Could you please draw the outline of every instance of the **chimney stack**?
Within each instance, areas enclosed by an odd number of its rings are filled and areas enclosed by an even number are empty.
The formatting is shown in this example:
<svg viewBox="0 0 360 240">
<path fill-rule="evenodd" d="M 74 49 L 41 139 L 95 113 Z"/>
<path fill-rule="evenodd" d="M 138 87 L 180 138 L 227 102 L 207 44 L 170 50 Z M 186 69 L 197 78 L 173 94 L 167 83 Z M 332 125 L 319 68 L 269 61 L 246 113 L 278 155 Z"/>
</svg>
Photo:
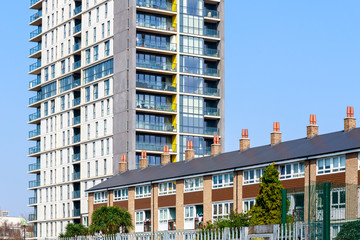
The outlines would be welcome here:
<svg viewBox="0 0 360 240">
<path fill-rule="evenodd" d="M 169 163 L 170 163 L 170 157 L 169 150 L 169 146 L 166 146 L 166 144 L 163 148 L 163 152 L 161 156 L 161 165 L 165 165 Z"/>
<path fill-rule="evenodd" d="M 127 169 L 127 164 L 126 155 L 121 155 L 121 159 L 119 165 L 119 173 L 125 172 Z"/>
<path fill-rule="evenodd" d="M 193 141 L 187 141 L 187 149 L 185 151 L 185 161 L 188 161 L 194 158 L 195 156 L 195 152 L 193 148 Z"/>
<path fill-rule="evenodd" d="M 220 139 L 218 135 L 214 135 L 213 142 L 213 144 L 211 146 L 211 156 L 213 156 L 217 155 L 221 153 L 221 150 Z"/>
<path fill-rule="evenodd" d="M 242 129 L 242 138 L 240 140 L 240 151 L 243 151 L 249 148 L 250 146 L 250 139 L 248 137 L 248 129 Z"/>
<path fill-rule="evenodd" d="M 316 124 L 317 120 L 316 119 L 316 115 L 311 114 L 310 117 L 310 123 L 307 127 L 307 138 L 311 138 L 318 135 L 318 126 Z"/>
<path fill-rule="evenodd" d="M 148 166 L 147 152 L 146 151 L 142 151 L 141 153 L 141 157 L 139 161 L 139 167 L 140 169 L 144 169 L 144 168 L 148 167 Z"/>
<path fill-rule="evenodd" d="M 354 128 L 356 128 L 356 118 L 354 118 L 354 108 L 352 106 L 348 106 L 347 109 L 347 116 L 344 120 L 344 131 L 348 131 Z"/>
<path fill-rule="evenodd" d="M 280 142 L 281 142 L 281 137 L 280 126 L 279 122 L 274 122 L 273 125 L 273 132 L 271 134 L 271 146 L 275 145 Z"/>
</svg>

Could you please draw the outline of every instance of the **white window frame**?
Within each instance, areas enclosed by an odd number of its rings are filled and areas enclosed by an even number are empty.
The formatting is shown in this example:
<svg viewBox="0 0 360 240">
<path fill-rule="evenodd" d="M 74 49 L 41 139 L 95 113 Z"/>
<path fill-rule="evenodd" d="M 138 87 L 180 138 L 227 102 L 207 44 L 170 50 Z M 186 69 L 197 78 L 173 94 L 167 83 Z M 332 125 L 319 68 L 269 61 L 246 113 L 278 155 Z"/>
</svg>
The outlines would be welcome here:
<svg viewBox="0 0 360 240">
<path fill-rule="evenodd" d="M 145 211 L 141 210 L 142 211 L 135 211 L 135 223 L 136 225 L 140 225 L 144 224 L 145 218 Z"/>
<path fill-rule="evenodd" d="M 121 201 L 128 200 L 128 188 L 126 188 L 122 189 L 114 190 L 113 194 L 114 198 L 114 201 Z"/>
<path fill-rule="evenodd" d="M 146 198 L 152 197 L 151 196 L 151 185 L 146 185 L 144 186 L 140 186 L 135 188 L 135 199 Z"/>
<path fill-rule="evenodd" d="M 333 157 L 318 159 L 317 162 L 317 175 L 323 175 L 341 172 L 345 172 L 346 160 L 346 159 L 345 155 L 342 155 Z M 343 162 L 343 166 L 342 164 Z"/>
<path fill-rule="evenodd" d="M 188 192 L 201 191 L 203 190 L 203 177 L 197 177 L 199 178 L 195 178 L 185 179 L 184 182 L 184 192 Z"/>
<path fill-rule="evenodd" d="M 254 198 L 250 198 L 252 199 L 244 199 L 243 202 L 243 213 L 247 213 L 255 204 L 256 203 L 256 199 Z"/>
<path fill-rule="evenodd" d="M 230 215 L 231 211 L 233 211 L 233 201 L 228 201 L 226 202 L 217 202 L 212 204 L 212 217 L 213 221 L 220 218 L 226 217 Z M 221 209 L 221 214 L 219 214 L 219 210 Z M 227 209 L 227 212 L 225 212 L 225 209 Z M 215 208 L 216 210 L 216 215 L 215 212 Z"/>
<path fill-rule="evenodd" d="M 103 191 L 105 192 L 98 192 L 94 193 L 94 204 L 105 203 L 107 203 L 107 191 Z"/>
<path fill-rule="evenodd" d="M 245 170 L 243 173 L 243 185 L 256 184 L 260 182 L 260 177 L 262 177 L 263 176 L 264 168 L 256 168 L 258 169 Z M 250 178 L 251 174 L 252 172 L 254 177 L 255 178 Z"/>
<path fill-rule="evenodd" d="M 184 209 L 184 221 L 187 222 L 194 222 L 196 215 L 196 209 L 195 205 L 188 205 L 190 206 L 185 206 Z M 192 212 L 191 210 L 192 208 Z"/>
<path fill-rule="evenodd" d="M 171 182 L 159 183 L 158 187 L 159 191 L 159 196 L 167 195 L 176 194 L 176 182 L 174 181 Z"/>
<path fill-rule="evenodd" d="M 212 188 L 214 189 L 230 187 L 233 187 L 234 179 L 234 175 L 232 171 L 231 173 L 227 173 L 214 175 L 212 177 Z"/>
<path fill-rule="evenodd" d="M 303 178 L 305 175 L 305 166 L 304 162 L 300 162 L 298 163 L 294 163 L 290 164 L 282 165 L 279 166 L 279 170 L 280 176 L 278 177 L 282 180 L 298 178 Z M 283 174 L 282 169 L 284 169 L 284 173 Z"/>
</svg>

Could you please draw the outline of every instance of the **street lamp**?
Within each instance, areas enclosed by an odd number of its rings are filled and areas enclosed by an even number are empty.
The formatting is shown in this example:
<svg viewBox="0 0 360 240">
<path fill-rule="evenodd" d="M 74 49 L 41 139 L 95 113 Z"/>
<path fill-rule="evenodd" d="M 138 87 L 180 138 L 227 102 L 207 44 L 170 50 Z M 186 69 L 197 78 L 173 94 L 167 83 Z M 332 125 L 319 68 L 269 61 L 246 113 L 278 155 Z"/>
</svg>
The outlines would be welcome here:
<svg viewBox="0 0 360 240">
<path fill-rule="evenodd" d="M 21 225 L 23 226 L 24 230 L 24 240 L 25 240 L 26 234 L 26 226 L 28 225 L 26 219 L 22 218 L 21 219 Z"/>
</svg>

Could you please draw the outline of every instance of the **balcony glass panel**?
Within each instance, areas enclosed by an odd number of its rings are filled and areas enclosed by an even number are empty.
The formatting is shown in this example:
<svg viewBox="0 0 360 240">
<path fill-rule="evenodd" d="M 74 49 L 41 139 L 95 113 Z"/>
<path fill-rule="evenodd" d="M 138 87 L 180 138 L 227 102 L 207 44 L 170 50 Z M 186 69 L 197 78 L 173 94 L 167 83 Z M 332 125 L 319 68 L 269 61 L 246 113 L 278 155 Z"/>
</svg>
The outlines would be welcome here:
<svg viewBox="0 0 360 240">
<path fill-rule="evenodd" d="M 28 171 L 33 171 L 41 169 L 40 168 L 40 163 L 36 163 L 32 164 L 29 164 L 28 169 Z"/>
<path fill-rule="evenodd" d="M 30 72 L 35 70 L 36 69 L 40 68 L 41 66 L 41 60 L 38 60 L 38 61 L 34 63 L 29 66 L 29 70 Z"/>
<path fill-rule="evenodd" d="M 215 10 L 208 9 L 204 9 L 204 17 L 213 18 L 219 19 L 219 12 Z"/>
<path fill-rule="evenodd" d="M 30 22 L 32 22 L 41 17 L 42 17 L 42 10 L 40 10 L 34 14 L 30 16 Z"/>
<path fill-rule="evenodd" d="M 80 192 L 78 189 L 77 191 L 73 191 L 73 199 L 81 198 L 80 197 Z"/>
<path fill-rule="evenodd" d="M 143 7 L 147 7 L 152 8 L 176 12 L 177 11 L 176 4 L 174 4 L 170 1 L 162 0 L 137 0 L 137 6 Z"/>
<path fill-rule="evenodd" d="M 80 215 L 80 209 L 74 209 L 73 212 L 73 217 L 79 217 Z"/>
<path fill-rule="evenodd" d="M 33 221 L 37 220 L 37 215 L 35 214 L 29 214 L 28 219 L 29 217 L 29 221 Z"/>
<path fill-rule="evenodd" d="M 79 60 L 73 63 L 73 68 L 74 70 L 81 67 L 81 60 Z"/>
<path fill-rule="evenodd" d="M 73 175 L 73 180 L 77 180 L 80 179 L 80 172 L 74 172 Z"/>
<path fill-rule="evenodd" d="M 81 11 L 82 13 L 82 6 L 79 6 L 75 8 L 74 11 L 74 15 L 76 15 L 80 13 Z"/>
<path fill-rule="evenodd" d="M 29 181 L 29 188 L 32 188 L 40 186 L 40 180 L 31 180 L 33 181 Z"/>
<path fill-rule="evenodd" d="M 73 118 L 73 125 L 76 125 L 80 123 L 80 116 L 77 116 Z"/>
<path fill-rule="evenodd" d="M 34 129 L 36 130 L 29 131 L 29 138 L 33 138 L 33 137 L 41 135 L 40 134 L 40 129 Z"/>
<path fill-rule="evenodd" d="M 31 39 L 37 36 L 42 33 L 42 27 L 38 27 L 37 29 L 31 32 L 30 33 L 30 39 Z"/>
<path fill-rule="evenodd" d="M 140 101 L 136 101 L 136 107 L 141 109 L 145 109 L 161 111 L 168 111 L 175 112 L 176 110 L 176 104 L 163 102 L 154 102 Z"/>
<path fill-rule="evenodd" d="M 37 52 L 41 50 L 42 48 L 42 44 L 40 43 L 38 43 L 38 45 L 30 49 L 30 55 L 32 55 Z"/>
<path fill-rule="evenodd" d="M 80 49 L 81 46 L 81 42 L 77 42 L 79 43 L 74 44 L 73 49 L 74 52 Z"/>
<path fill-rule="evenodd" d="M 80 142 L 80 134 L 73 136 L 73 143 L 77 143 Z"/>
<path fill-rule="evenodd" d="M 176 128 L 170 123 L 153 123 L 142 121 L 136 121 L 136 128 L 141 129 L 149 130 L 162 131 L 168 131 L 172 132 L 176 130 Z"/>
<path fill-rule="evenodd" d="M 176 84 L 175 84 L 168 82 L 153 83 L 147 82 L 143 82 L 137 81 L 136 83 L 136 87 L 141 88 L 145 88 L 158 90 L 171 91 L 176 91 Z"/>
<path fill-rule="evenodd" d="M 75 106 L 80 105 L 81 101 L 81 99 L 79 96 L 77 99 L 76 97 L 73 101 L 73 106 Z"/>
<path fill-rule="evenodd" d="M 34 147 L 30 147 L 29 150 L 29 155 L 34 154 L 40 152 L 40 146 L 36 146 Z"/>
<path fill-rule="evenodd" d="M 37 113 L 30 114 L 29 117 L 29 121 L 32 121 L 37 119 L 41 117 L 41 113 L 39 112 L 35 112 Z"/>
<path fill-rule="evenodd" d="M 169 146 L 169 151 L 172 152 L 176 152 L 176 144 L 158 144 L 142 143 L 138 143 L 137 141 L 136 145 L 136 149 L 139 150 L 159 151 L 163 151 L 163 147 L 165 146 Z"/>
<path fill-rule="evenodd" d="M 220 115 L 219 112 L 218 108 L 210 107 L 206 107 L 205 110 L 204 114 L 207 115 L 214 116 L 218 116 Z"/>
<path fill-rule="evenodd" d="M 204 134 L 207 135 L 219 135 L 219 130 L 218 128 L 210 127 L 205 127 L 204 130 Z"/>
<path fill-rule="evenodd" d="M 41 78 L 37 78 L 29 82 L 29 88 L 35 87 L 36 86 L 40 84 L 41 84 Z"/>
<path fill-rule="evenodd" d="M 80 153 L 75 153 L 77 154 L 73 154 L 72 161 L 73 162 L 81 161 L 80 160 Z"/>
<path fill-rule="evenodd" d="M 73 34 L 74 34 L 81 31 L 81 24 L 79 24 L 75 26 L 73 30 Z"/>
<path fill-rule="evenodd" d="M 29 105 L 30 105 L 42 100 L 42 95 L 41 94 L 37 94 L 37 95 L 30 98 L 29 99 Z"/>
<path fill-rule="evenodd" d="M 138 14 L 136 16 L 136 25 L 139 27 L 153 28 L 154 29 L 169 31 L 176 31 L 176 23 L 172 23 L 171 20 L 165 17 L 160 17 L 152 15 Z"/>
<path fill-rule="evenodd" d="M 37 198 L 35 197 L 29 197 L 29 205 L 34 204 L 38 203 L 37 202 Z"/>
<path fill-rule="evenodd" d="M 176 43 L 162 42 L 155 41 L 142 39 L 137 39 L 136 46 L 141 47 L 157 49 L 171 51 L 176 51 L 177 44 Z"/>
</svg>

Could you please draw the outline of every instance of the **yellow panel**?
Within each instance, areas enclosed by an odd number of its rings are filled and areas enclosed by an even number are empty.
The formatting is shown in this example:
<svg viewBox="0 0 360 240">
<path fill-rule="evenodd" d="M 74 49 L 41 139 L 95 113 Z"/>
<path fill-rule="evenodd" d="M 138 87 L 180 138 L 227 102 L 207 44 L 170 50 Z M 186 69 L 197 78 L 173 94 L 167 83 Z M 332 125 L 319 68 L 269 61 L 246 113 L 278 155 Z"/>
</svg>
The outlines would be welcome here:
<svg viewBox="0 0 360 240">
<path fill-rule="evenodd" d="M 175 152 L 176 152 L 176 136 L 172 136 L 172 151 Z"/>
<path fill-rule="evenodd" d="M 176 69 L 176 55 L 173 55 L 172 58 L 172 69 Z"/>
<path fill-rule="evenodd" d="M 176 81 L 177 83 L 176 79 L 176 75 L 173 75 L 172 78 L 172 86 L 175 87 L 176 87 Z"/>
<path fill-rule="evenodd" d="M 172 125 L 176 130 L 176 125 L 177 121 L 176 120 L 176 116 L 172 116 Z"/>
<path fill-rule="evenodd" d="M 175 155 L 173 156 L 172 157 L 171 161 L 172 163 L 177 162 L 177 156 Z"/>
<path fill-rule="evenodd" d="M 176 0 L 173 0 L 172 3 L 173 3 L 172 7 L 172 11 L 175 11 L 173 12 L 177 11 L 176 6 Z"/>
<path fill-rule="evenodd" d="M 172 110 L 175 111 L 176 111 L 176 95 L 172 96 Z"/>
</svg>

